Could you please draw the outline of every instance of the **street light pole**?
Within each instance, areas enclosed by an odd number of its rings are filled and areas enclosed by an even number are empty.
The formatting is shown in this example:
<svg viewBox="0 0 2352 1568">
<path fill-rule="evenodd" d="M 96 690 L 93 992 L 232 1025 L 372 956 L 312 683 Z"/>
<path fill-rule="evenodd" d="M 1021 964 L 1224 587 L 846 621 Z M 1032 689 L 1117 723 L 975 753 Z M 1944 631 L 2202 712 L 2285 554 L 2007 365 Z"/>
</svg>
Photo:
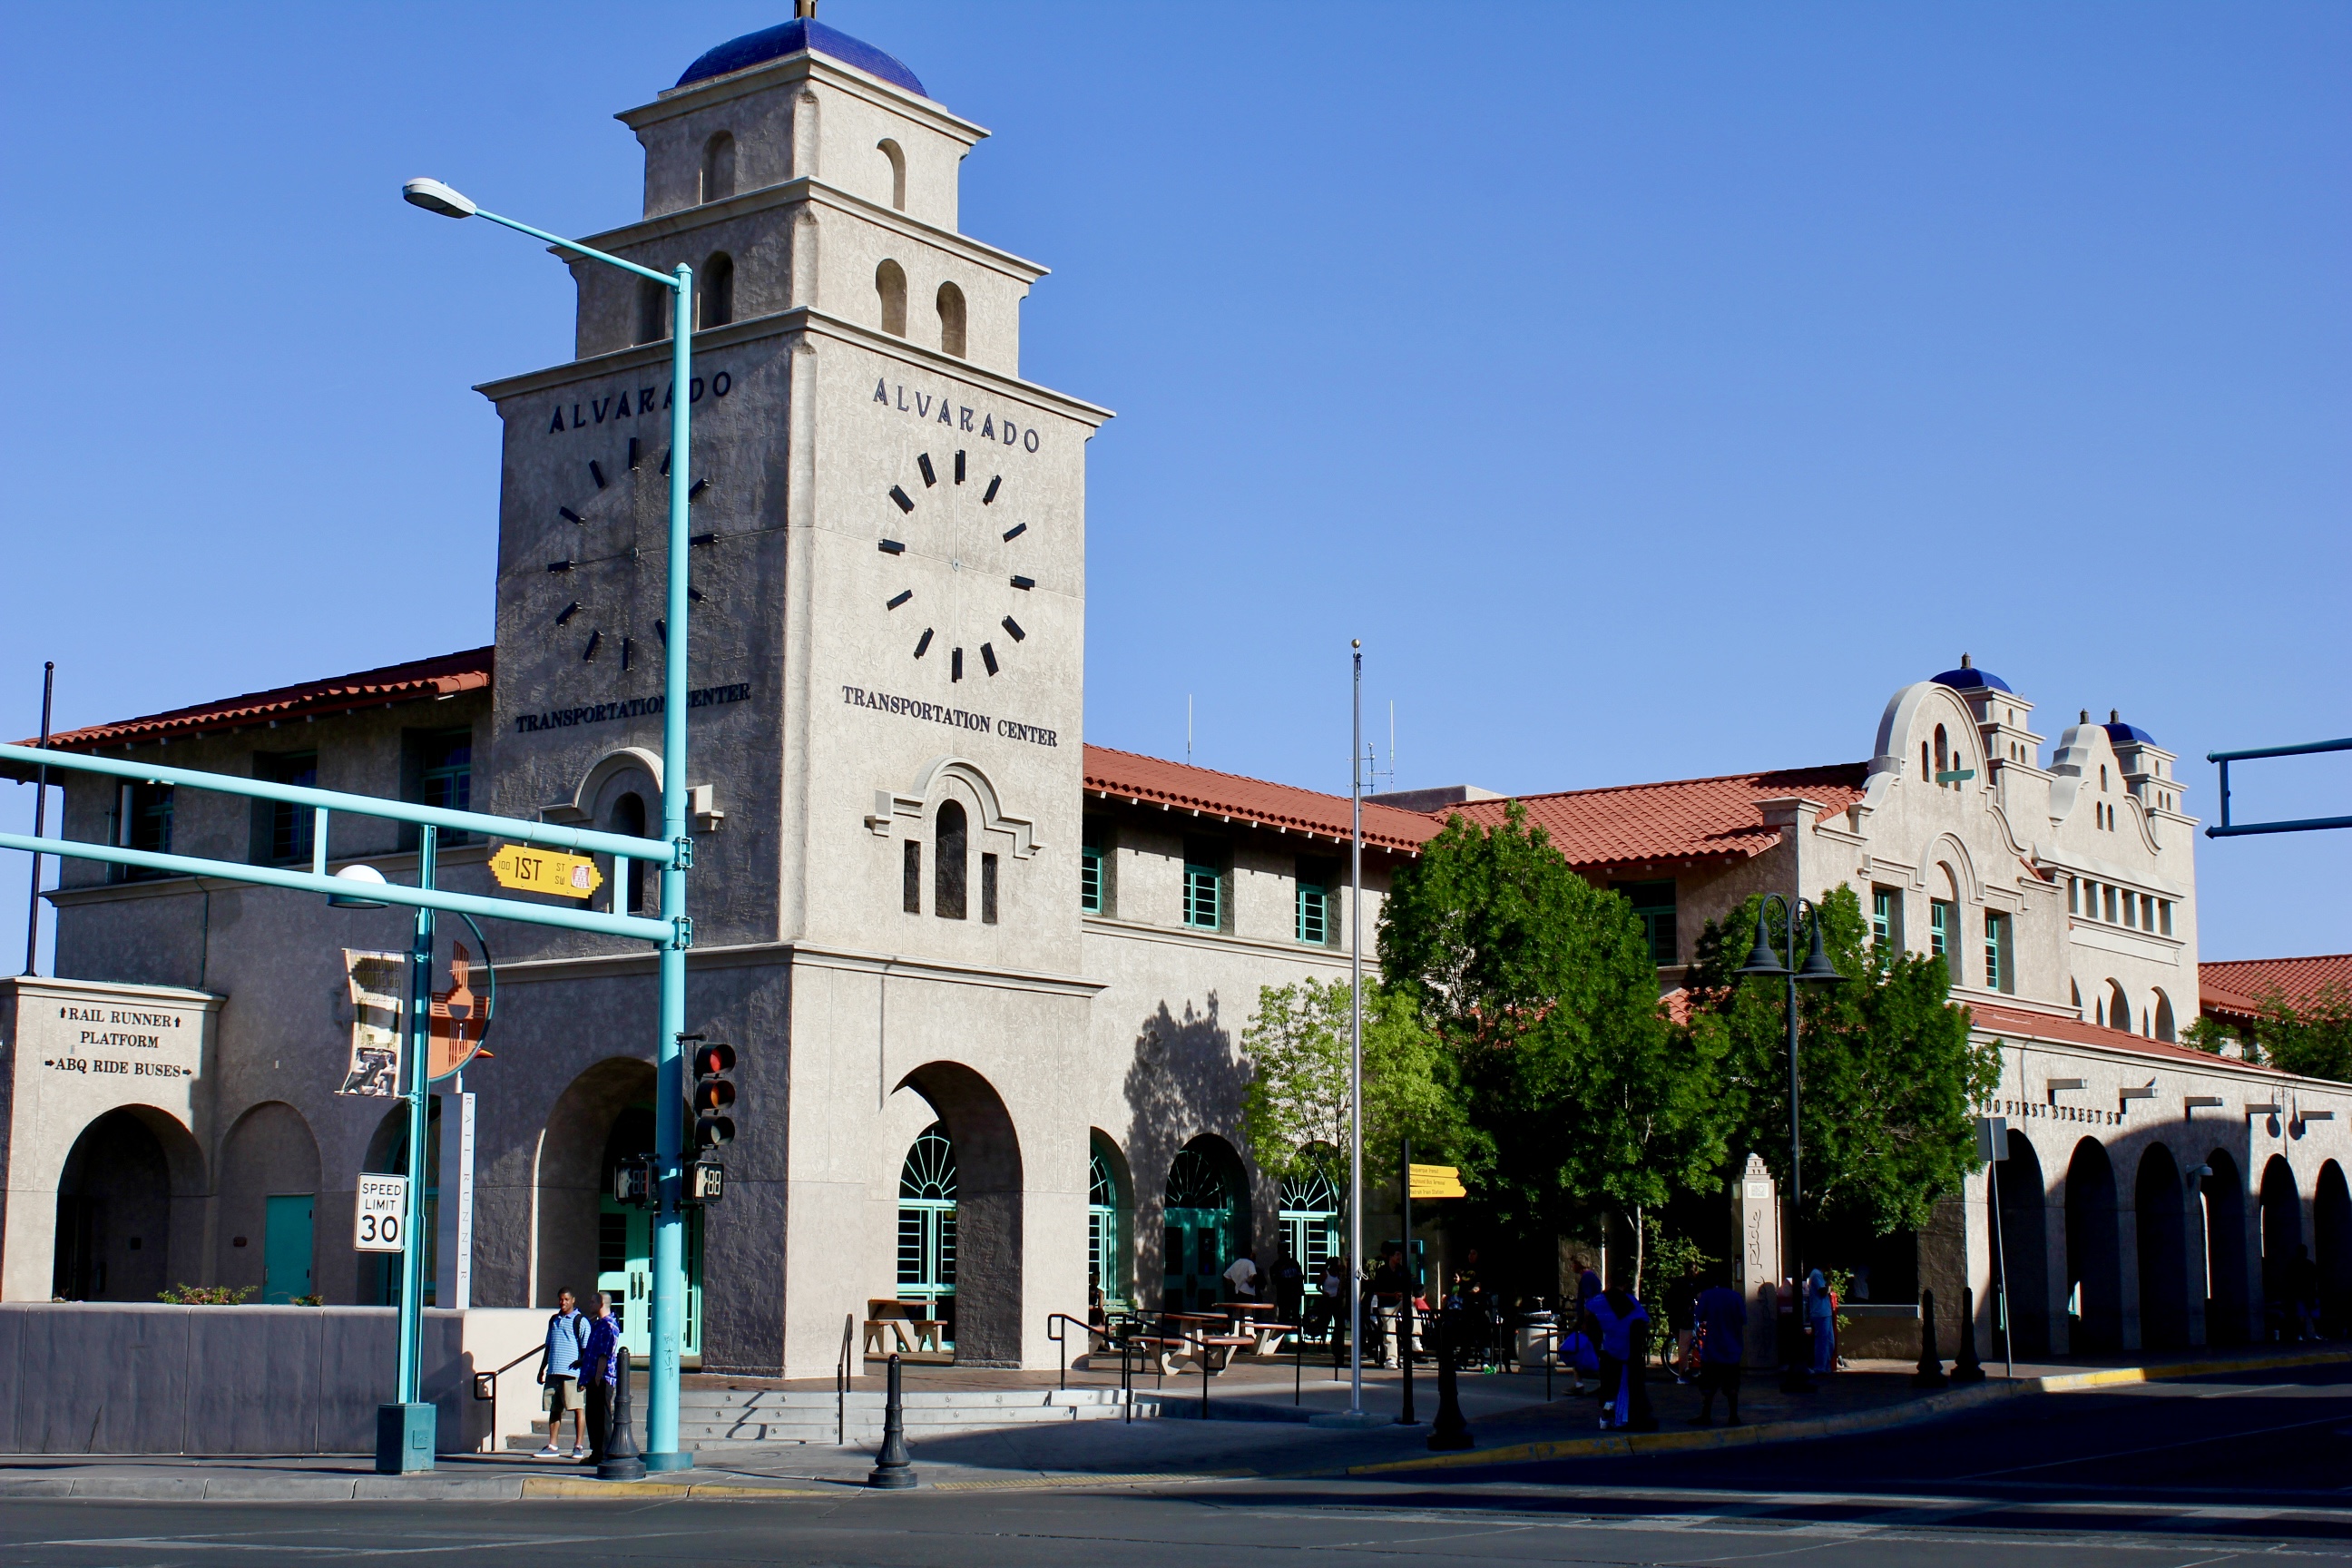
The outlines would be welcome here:
<svg viewBox="0 0 2352 1568">
<path fill-rule="evenodd" d="M 1350 1356 L 1350 1416 L 1364 1415 L 1361 1394 L 1362 1181 L 1361 917 L 1361 728 L 1360 700 L 1361 668 L 1360 639 L 1351 640 L 1352 675 L 1350 933 L 1349 1178 L 1349 1338 Z"/>
<path fill-rule="evenodd" d="M 691 866 L 692 844 L 687 830 L 687 689 L 689 604 L 691 337 L 694 325 L 692 269 L 682 262 L 668 275 L 488 211 L 437 180 L 415 179 L 404 186 L 404 199 L 428 211 L 457 218 L 478 216 L 661 285 L 673 292 L 670 482 L 666 584 L 662 779 L 663 838 L 672 849 L 660 872 L 661 918 L 671 925 L 671 939 L 659 949 L 654 1222 L 646 1467 L 656 1471 L 690 1468 L 693 1456 L 678 1447 L 680 1363 L 686 1289 L 681 1198 L 685 1097 L 681 1039 L 686 1031 L 686 951 L 693 937 L 686 905 L 685 872 Z"/>
</svg>

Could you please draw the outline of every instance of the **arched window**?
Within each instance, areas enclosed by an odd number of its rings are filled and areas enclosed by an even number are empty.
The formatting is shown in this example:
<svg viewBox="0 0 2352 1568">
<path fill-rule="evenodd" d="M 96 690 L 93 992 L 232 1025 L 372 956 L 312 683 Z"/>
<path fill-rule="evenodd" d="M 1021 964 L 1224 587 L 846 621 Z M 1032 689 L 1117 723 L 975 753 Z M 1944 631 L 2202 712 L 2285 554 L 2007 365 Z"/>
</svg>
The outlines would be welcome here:
<svg viewBox="0 0 2352 1568">
<path fill-rule="evenodd" d="M 951 1343 L 956 1276 L 958 1173 L 955 1152 L 942 1122 L 934 1122 L 918 1135 L 903 1163 L 898 1194 L 897 1299 L 921 1306 L 925 1316 L 948 1324 L 943 1339 Z"/>
<path fill-rule="evenodd" d="M 2110 981 L 2105 1020 L 2108 1026 L 2125 1032 L 2132 1030 L 2131 1011 L 2126 992 L 2118 982 Z"/>
<path fill-rule="evenodd" d="M 1948 752 L 1947 733 L 1945 727 L 1939 724 L 1934 731 L 1934 752 L 1935 772 L 1938 775 L 1949 770 L 1954 764 Z"/>
<path fill-rule="evenodd" d="M 625 898 L 625 913 L 651 912 L 647 884 L 654 883 L 656 873 L 650 875 L 646 862 L 631 858 L 626 862 L 627 869 L 624 887 L 616 888 L 615 894 Z M 635 793 L 621 795 L 614 806 L 609 830 L 616 834 L 642 837 L 646 834 L 646 809 L 643 798 Z"/>
<path fill-rule="evenodd" d="M 673 290 L 648 279 L 639 282 L 637 318 L 635 342 L 641 343 L 656 342 L 668 337 L 672 325 Z"/>
<path fill-rule="evenodd" d="M 935 816 L 934 913 L 942 918 L 963 920 L 967 915 L 967 816 L 962 805 L 951 800 L 941 804 Z"/>
<path fill-rule="evenodd" d="M 963 358 L 966 351 L 966 310 L 964 298 L 960 289 L 951 282 L 943 282 L 938 290 L 936 303 L 940 324 L 941 346 L 944 353 Z"/>
<path fill-rule="evenodd" d="M 710 137 L 704 151 L 700 188 L 700 201 L 705 204 L 721 200 L 732 195 L 736 189 L 736 150 L 734 139 L 730 132 L 720 132 Z"/>
<path fill-rule="evenodd" d="M 1326 1262 L 1342 1250 L 1340 1240 L 1340 1201 L 1333 1172 L 1339 1152 L 1328 1145 L 1314 1145 L 1307 1152 L 1314 1162 L 1280 1184 L 1278 1214 L 1287 1251 L 1306 1273 L 1306 1295 L 1311 1299 L 1319 1294 L 1318 1278 Z"/>
<path fill-rule="evenodd" d="M 1125 1305 L 1129 1300 L 1126 1213 L 1131 1207 L 1121 1179 L 1120 1164 L 1107 1140 L 1098 1131 L 1090 1133 L 1088 1220 L 1088 1282 L 1101 1292 L 1103 1306 Z"/>
<path fill-rule="evenodd" d="M 880 304 L 881 326 L 884 331 L 903 337 L 907 328 L 908 283 L 903 268 L 895 260 L 885 259 L 877 267 L 876 286 Z"/>
<path fill-rule="evenodd" d="M 712 254 L 704 263 L 698 290 L 698 325 L 706 329 L 728 324 L 734 320 L 734 269 L 731 258 L 726 252 Z"/>
<path fill-rule="evenodd" d="M 887 162 L 890 172 L 891 205 L 894 209 L 903 211 L 906 207 L 906 167 L 903 151 L 894 140 L 884 138 L 877 145 Z"/>
</svg>

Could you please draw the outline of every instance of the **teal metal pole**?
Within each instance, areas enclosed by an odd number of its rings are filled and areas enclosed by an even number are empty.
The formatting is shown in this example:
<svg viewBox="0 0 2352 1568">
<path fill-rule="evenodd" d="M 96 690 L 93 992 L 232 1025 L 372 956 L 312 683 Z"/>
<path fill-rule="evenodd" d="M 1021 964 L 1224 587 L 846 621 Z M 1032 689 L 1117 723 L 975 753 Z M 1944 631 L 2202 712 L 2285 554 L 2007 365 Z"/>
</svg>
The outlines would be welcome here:
<svg viewBox="0 0 2352 1568">
<path fill-rule="evenodd" d="M 680 1039 L 686 1029 L 686 946 L 691 931 L 686 917 L 686 866 L 691 852 L 687 832 L 687 728 L 691 356 L 693 288 L 691 268 L 681 262 L 676 269 L 673 336 L 673 379 L 662 792 L 663 834 L 676 850 L 661 872 L 661 914 L 674 923 L 674 937 L 659 952 L 659 1028 L 656 1121 L 657 1205 L 654 1230 L 650 1357 L 646 1465 L 654 1471 L 689 1468 L 693 1455 L 679 1450 L 678 1431 L 682 1339 L 687 1287 L 684 1267 L 681 1158 L 686 1113 Z"/>
<path fill-rule="evenodd" d="M 397 1400 L 404 1405 L 422 1404 L 420 1365 L 425 1189 L 431 1163 L 427 1141 L 429 1131 L 429 1034 L 435 916 L 430 908 L 419 908 L 415 913 L 412 945 L 408 1018 L 408 1191 L 402 1260 L 403 1286 L 398 1341 Z M 436 876 L 436 829 L 428 826 L 419 830 L 418 885 L 430 889 Z"/>
</svg>

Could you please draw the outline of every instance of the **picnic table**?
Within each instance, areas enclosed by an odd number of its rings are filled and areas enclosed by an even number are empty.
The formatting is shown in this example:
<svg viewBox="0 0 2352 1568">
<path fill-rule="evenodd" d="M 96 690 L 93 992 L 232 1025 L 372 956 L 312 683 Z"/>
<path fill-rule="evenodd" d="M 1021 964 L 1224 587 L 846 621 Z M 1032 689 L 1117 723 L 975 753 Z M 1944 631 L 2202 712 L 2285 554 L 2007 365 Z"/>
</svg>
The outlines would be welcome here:
<svg viewBox="0 0 2352 1568">
<path fill-rule="evenodd" d="M 1255 1354 L 1267 1356 L 1276 1353 L 1285 1337 L 1299 1331 L 1299 1326 L 1271 1321 L 1277 1309 L 1274 1303 L 1259 1301 L 1222 1301 L 1215 1304 L 1219 1310 L 1229 1314 L 1234 1334 L 1247 1333 Z"/>
</svg>

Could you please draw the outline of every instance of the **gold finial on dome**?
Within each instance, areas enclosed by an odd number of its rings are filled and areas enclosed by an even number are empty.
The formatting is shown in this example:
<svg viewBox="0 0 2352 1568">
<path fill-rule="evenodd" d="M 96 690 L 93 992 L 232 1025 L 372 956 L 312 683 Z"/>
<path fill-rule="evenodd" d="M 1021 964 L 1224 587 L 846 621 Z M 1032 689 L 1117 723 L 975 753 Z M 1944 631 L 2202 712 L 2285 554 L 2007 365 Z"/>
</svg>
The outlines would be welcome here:
<svg viewBox="0 0 2352 1568">
<path fill-rule="evenodd" d="M 817 11 L 817 0 L 794 0 L 794 16 L 796 19 L 815 19 Z"/>
</svg>

